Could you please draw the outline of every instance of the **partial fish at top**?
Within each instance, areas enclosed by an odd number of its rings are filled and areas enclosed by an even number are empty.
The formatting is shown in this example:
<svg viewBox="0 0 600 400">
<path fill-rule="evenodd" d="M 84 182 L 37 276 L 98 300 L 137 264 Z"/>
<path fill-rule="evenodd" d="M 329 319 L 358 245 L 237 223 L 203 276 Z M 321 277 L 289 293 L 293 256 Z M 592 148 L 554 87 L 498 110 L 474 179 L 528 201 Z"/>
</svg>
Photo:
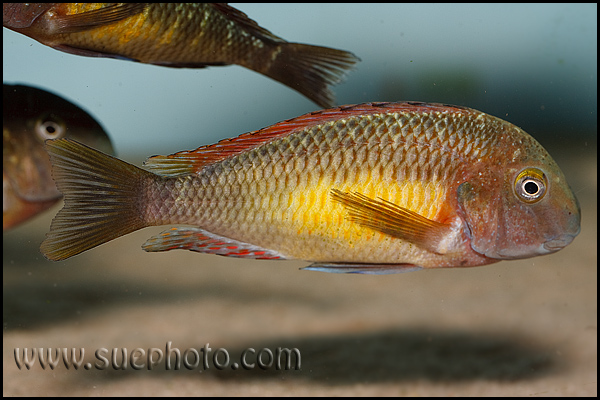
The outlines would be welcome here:
<svg viewBox="0 0 600 400">
<path fill-rule="evenodd" d="M 3 26 L 23 34 L 55 49 L 82 56 L 117 58 L 171 67 L 200 68 L 208 66 L 235 64 L 248 68 L 276 80 L 301 93 L 322 107 L 332 107 L 335 102 L 330 86 L 340 82 L 345 74 L 359 59 L 350 52 L 329 48 L 288 42 L 261 27 L 242 12 L 226 4 L 208 3 L 3 3 Z"/>
</svg>

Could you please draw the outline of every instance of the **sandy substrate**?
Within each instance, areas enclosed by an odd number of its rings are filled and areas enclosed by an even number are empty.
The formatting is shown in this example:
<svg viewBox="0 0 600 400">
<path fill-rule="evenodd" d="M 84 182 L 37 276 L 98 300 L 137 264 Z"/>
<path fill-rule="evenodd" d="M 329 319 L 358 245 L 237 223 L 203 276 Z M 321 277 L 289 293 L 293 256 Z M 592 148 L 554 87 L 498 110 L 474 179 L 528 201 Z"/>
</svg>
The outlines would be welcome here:
<svg viewBox="0 0 600 400">
<path fill-rule="evenodd" d="M 597 396 L 597 161 L 595 147 L 588 154 L 559 161 L 582 205 L 582 233 L 569 247 L 553 255 L 468 269 L 432 270 L 385 276 L 336 275 L 297 270 L 308 263 L 240 260 L 181 251 L 154 254 L 146 253 L 139 247 L 149 237 L 161 231 L 162 227 L 145 229 L 63 262 L 51 263 L 39 255 L 38 248 L 54 211 L 3 235 L 3 395 L 64 395 L 69 396 L 110 395 L 337 395 L 550 396 Z M 103 365 L 93 354 L 98 349 L 127 348 L 129 357 L 135 348 L 164 350 L 169 341 L 193 362 L 194 349 L 201 356 L 208 353 L 209 368 L 166 370 L 164 360 L 153 368 L 116 370 L 112 368 L 68 369 L 61 362 L 53 369 L 36 364 L 30 369 L 16 367 L 15 348 L 85 348 L 85 363 Z M 268 348 L 275 357 L 278 348 L 298 349 L 301 356 L 301 370 L 276 370 L 275 364 L 263 371 L 256 362 L 256 353 L 268 365 Z M 227 349 L 230 365 L 219 371 L 212 360 L 218 348 Z M 231 367 L 248 347 L 256 350 L 246 356 L 247 363 L 256 363 L 253 370 Z M 217 363 L 224 364 L 224 351 L 220 351 Z M 135 365 L 147 364 L 145 359 L 136 359 Z"/>
</svg>

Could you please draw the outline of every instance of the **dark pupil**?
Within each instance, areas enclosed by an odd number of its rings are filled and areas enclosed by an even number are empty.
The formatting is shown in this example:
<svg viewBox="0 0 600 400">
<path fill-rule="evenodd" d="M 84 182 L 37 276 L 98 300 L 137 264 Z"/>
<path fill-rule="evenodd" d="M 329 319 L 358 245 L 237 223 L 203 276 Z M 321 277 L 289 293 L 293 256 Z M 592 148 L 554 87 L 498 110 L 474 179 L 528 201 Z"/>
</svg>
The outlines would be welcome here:
<svg viewBox="0 0 600 400">
<path fill-rule="evenodd" d="M 46 131 L 51 134 L 54 134 L 56 131 L 55 127 L 51 125 L 47 125 L 46 127 Z"/>
<path fill-rule="evenodd" d="M 525 190 L 528 194 L 533 195 L 537 193 L 539 189 L 538 190 L 538 185 L 535 183 L 530 181 L 525 184 L 524 187 Z"/>
</svg>

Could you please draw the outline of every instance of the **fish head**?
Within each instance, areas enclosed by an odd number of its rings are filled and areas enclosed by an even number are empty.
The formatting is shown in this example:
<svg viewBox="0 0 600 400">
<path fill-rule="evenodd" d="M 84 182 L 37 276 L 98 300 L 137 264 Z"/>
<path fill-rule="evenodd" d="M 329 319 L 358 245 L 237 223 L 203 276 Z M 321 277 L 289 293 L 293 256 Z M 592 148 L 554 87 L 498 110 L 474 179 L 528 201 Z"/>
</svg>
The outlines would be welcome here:
<svg viewBox="0 0 600 400">
<path fill-rule="evenodd" d="M 50 158 L 44 146 L 46 140 L 66 137 L 71 138 L 108 153 L 113 154 L 112 145 L 106 133 L 96 120 L 81 108 L 57 95 L 34 87 L 19 85 L 3 85 L 3 177 L 4 217 L 8 218 L 9 213 L 16 214 L 13 219 L 18 222 L 49 207 L 62 197 L 52 178 Z"/>
<path fill-rule="evenodd" d="M 525 132 L 521 131 L 524 136 L 518 145 L 508 146 L 502 157 L 478 167 L 478 171 L 458 187 L 458 201 L 469 231 L 472 249 L 478 253 L 494 259 L 516 259 L 527 258 L 556 252 L 571 243 L 580 231 L 580 207 L 578 201 L 570 188 L 562 171 L 543 147 Z"/>
<path fill-rule="evenodd" d="M 72 103 L 52 93 L 34 87 L 19 85 L 3 85 L 3 171 L 18 196 L 28 201 L 38 201 L 61 197 L 52 180 L 50 159 L 44 147 L 44 142 L 49 139 L 68 137 L 110 154 L 114 152 L 110 140 L 100 124 L 84 110 Z"/>
</svg>

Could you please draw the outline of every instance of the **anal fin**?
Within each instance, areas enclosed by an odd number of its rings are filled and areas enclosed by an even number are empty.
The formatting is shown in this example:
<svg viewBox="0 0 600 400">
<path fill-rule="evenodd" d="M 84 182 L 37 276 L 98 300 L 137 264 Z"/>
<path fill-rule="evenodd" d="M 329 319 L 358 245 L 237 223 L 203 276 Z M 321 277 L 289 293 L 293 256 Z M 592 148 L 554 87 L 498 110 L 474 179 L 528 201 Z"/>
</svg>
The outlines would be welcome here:
<svg viewBox="0 0 600 400">
<path fill-rule="evenodd" d="M 410 272 L 416 271 L 422 269 L 422 267 L 412 264 L 371 264 L 349 263 L 315 263 L 301 269 L 303 270 L 316 271 L 332 273 L 352 273 L 365 274 L 380 275 Z"/>
<path fill-rule="evenodd" d="M 288 259 L 285 256 L 273 250 L 267 249 L 251 244 L 239 241 L 214 234 L 199 228 L 187 227 L 185 228 L 172 228 L 159 234 L 147 240 L 142 247 L 145 251 L 152 252 L 157 252 L 178 249 L 183 249 L 198 252 L 232 257 L 254 259 Z"/>
</svg>

